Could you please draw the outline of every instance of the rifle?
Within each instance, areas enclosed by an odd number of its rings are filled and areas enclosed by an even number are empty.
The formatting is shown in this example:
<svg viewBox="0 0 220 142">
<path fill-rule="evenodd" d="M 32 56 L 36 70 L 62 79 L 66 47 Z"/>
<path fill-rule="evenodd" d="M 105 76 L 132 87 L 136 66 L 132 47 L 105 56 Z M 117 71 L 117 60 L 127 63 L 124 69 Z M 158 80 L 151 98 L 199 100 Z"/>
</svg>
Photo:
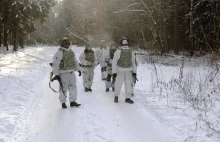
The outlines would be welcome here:
<svg viewBox="0 0 220 142">
<path fill-rule="evenodd" d="M 58 76 L 53 77 L 53 72 L 50 72 L 50 82 L 49 82 L 49 86 L 56 93 L 60 92 L 61 89 L 65 97 L 65 94 L 63 89 L 63 84 L 62 84 L 61 78 Z M 57 80 L 59 82 L 59 85 L 60 85 L 60 90 L 59 91 L 57 91 L 51 87 L 51 85 L 50 82 L 53 82 L 54 80 Z M 49 64 L 52 67 L 53 64 L 52 63 L 49 63 Z M 52 77 L 53 77 L 53 78 Z"/>
</svg>

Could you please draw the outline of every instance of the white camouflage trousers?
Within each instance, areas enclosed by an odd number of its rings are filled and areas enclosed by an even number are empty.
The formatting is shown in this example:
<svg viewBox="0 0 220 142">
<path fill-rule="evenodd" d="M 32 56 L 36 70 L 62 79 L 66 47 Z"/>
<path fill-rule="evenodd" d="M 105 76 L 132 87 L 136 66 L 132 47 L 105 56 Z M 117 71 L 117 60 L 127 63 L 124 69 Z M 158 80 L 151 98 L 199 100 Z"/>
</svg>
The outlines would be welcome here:
<svg viewBox="0 0 220 142">
<path fill-rule="evenodd" d="M 74 72 L 70 72 L 66 73 L 61 73 L 60 76 L 63 86 L 63 91 L 61 88 L 60 93 L 60 94 L 59 98 L 61 103 L 65 103 L 66 102 L 67 92 L 68 90 L 69 92 L 69 101 L 72 102 L 76 101 L 77 97 L 77 92 L 76 77 Z"/>
<path fill-rule="evenodd" d="M 102 79 L 106 79 L 107 77 L 107 73 L 105 63 L 106 65 L 105 61 L 99 61 L 100 66 L 101 70 L 101 75 Z"/>
<path fill-rule="evenodd" d="M 111 66 L 107 66 L 106 68 L 107 72 L 107 77 L 105 83 L 106 88 L 110 88 L 110 87 L 114 88 L 115 83 L 115 79 L 113 79 L 112 72 L 112 67 Z"/>
<path fill-rule="evenodd" d="M 133 82 L 132 77 L 132 73 L 130 71 L 122 72 L 119 71 L 117 74 L 115 85 L 115 89 L 114 94 L 115 96 L 119 96 L 120 94 L 121 88 L 124 81 L 125 85 L 124 83 L 125 86 L 125 91 L 126 95 L 125 98 L 130 98 L 133 90 L 132 85 Z"/>
<path fill-rule="evenodd" d="M 132 76 L 132 93 L 134 96 L 134 90 L 135 84 L 135 80 Z"/>
<path fill-rule="evenodd" d="M 107 87 L 108 89 L 112 87 L 113 89 L 115 86 L 115 80 L 112 75 L 108 74 L 107 78 L 105 82 L 106 89 Z"/>
<path fill-rule="evenodd" d="M 93 83 L 94 73 L 94 68 L 92 67 L 82 67 L 81 70 L 82 70 L 83 84 L 84 88 L 88 88 L 89 89 L 90 87 L 90 90 Z"/>
</svg>

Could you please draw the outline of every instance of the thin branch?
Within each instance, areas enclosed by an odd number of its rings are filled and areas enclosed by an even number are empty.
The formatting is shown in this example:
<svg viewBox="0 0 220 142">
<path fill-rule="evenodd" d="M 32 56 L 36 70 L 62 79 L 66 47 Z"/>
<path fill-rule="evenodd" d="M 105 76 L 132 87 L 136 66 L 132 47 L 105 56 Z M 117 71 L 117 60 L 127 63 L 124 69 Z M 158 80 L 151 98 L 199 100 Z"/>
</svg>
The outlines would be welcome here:
<svg viewBox="0 0 220 142">
<path fill-rule="evenodd" d="M 89 44 L 90 44 L 89 41 L 88 41 L 77 35 L 72 32 L 67 28 L 66 30 L 72 35 L 80 39 Z"/>
</svg>

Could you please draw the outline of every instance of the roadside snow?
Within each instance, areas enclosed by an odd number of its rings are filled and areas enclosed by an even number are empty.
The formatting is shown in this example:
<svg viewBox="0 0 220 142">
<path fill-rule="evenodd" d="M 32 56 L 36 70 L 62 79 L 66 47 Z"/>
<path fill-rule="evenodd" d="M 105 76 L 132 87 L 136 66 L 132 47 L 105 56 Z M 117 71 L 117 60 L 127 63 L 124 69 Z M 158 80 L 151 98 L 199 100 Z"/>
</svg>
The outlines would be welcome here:
<svg viewBox="0 0 220 142">
<path fill-rule="evenodd" d="M 43 84 L 46 73 L 46 63 L 44 57 L 46 56 L 42 54 L 43 48 L 28 48 L 28 49 L 14 53 L 10 53 L 6 55 L 0 55 L 0 102 L 1 100 L 0 107 L 0 141 L 4 142 L 8 142 L 11 137 L 17 133 L 23 127 L 27 124 L 28 120 L 32 113 L 34 108 L 38 104 L 38 100 L 42 97 L 44 92 L 44 88 Z"/>
</svg>

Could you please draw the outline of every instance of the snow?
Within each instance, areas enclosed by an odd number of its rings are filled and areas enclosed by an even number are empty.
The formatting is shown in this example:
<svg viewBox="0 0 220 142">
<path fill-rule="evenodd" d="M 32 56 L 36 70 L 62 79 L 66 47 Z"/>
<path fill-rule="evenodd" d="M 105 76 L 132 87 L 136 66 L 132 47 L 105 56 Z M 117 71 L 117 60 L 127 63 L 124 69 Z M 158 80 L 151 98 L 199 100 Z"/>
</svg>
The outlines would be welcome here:
<svg viewBox="0 0 220 142">
<path fill-rule="evenodd" d="M 57 51 L 58 47 L 40 46 L 36 47 L 29 47 L 16 53 L 0 54 L 0 142 L 94 142 L 184 142 L 219 142 L 220 136 L 207 128 L 205 124 L 194 118 L 199 118 L 195 110 L 190 107 L 188 103 L 181 102 L 181 95 L 175 94 L 173 90 L 169 90 L 157 88 L 154 66 L 151 64 L 143 63 L 138 66 L 138 81 L 135 87 L 135 95 L 133 99 L 136 103 L 132 105 L 124 103 L 124 89 L 123 89 L 117 105 L 113 101 L 113 92 L 106 93 L 104 83 L 101 79 L 100 68 L 96 68 L 93 88 L 93 92 L 89 93 L 85 93 L 82 86 L 82 78 L 77 76 L 78 102 L 83 104 L 80 108 L 70 108 L 67 102 L 68 109 L 64 110 L 62 109 L 58 99 L 58 95 L 50 90 L 48 86 L 49 76 L 51 69 L 48 63 L 52 61 L 53 54 Z M 178 67 L 173 67 L 161 65 L 156 65 L 159 79 L 163 78 L 166 83 L 173 78 L 178 76 L 179 72 Z M 219 125 L 211 112 L 208 112 L 209 119 L 218 129 Z M 81 52 L 83 52 L 83 48 L 74 46 L 72 48 L 78 57 Z M 219 100 L 216 100 L 214 109 L 219 116 L 220 112 Z M 188 67 L 183 73 L 195 71 L 195 68 Z M 207 70 L 207 67 L 197 67 L 198 71 Z M 57 88 L 59 83 L 53 82 L 52 84 L 53 88 Z M 166 98 L 168 92 L 170 98 Z"/>
</svg>

